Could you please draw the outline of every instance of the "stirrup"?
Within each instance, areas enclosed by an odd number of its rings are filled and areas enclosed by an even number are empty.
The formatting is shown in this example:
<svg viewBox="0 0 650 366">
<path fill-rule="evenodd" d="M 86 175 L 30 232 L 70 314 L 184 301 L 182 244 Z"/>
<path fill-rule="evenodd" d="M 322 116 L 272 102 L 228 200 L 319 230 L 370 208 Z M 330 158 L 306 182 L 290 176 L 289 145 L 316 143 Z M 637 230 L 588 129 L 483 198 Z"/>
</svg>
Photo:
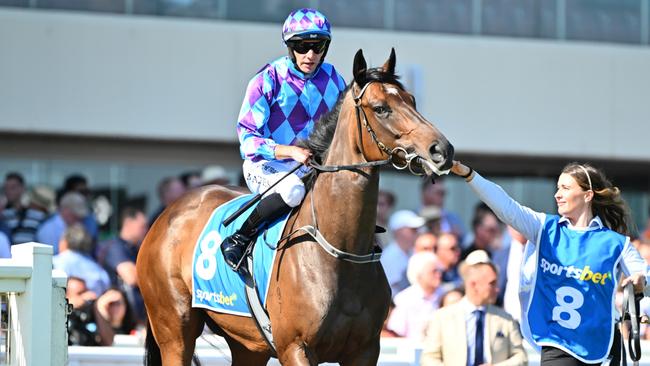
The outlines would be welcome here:
<svg viewBox="0 0 650 366">
<path fill-rule="evenodd" d="M 246 260 L 252 253 L 252 249 L 254 246 L 256 239 L 256 238 L 250 241 L 249 241 L 241 257 L 235 267 L 232 267 L 234 271 L 235 271 L 245 276 L 251 272 L 246 264 Z"/>
</svg>

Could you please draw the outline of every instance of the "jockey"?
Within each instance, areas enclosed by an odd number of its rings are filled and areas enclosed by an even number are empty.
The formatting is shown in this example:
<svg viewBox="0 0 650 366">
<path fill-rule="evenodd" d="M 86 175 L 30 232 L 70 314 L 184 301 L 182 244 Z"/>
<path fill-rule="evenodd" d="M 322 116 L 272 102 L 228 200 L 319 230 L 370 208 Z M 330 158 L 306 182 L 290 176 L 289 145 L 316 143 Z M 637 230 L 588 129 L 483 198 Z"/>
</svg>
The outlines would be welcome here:
<svg viewBox="0 0 650 366">
<path fill-rule="evenodd" d="M 277 185 L 274 189 L 266 194 L 239 230 L 224 240 L 221 246 L 225 260 L 235 271 L 248 246 L 254 243 L 259 233 L 268 225 L 300 204 L 306 192 L 301 178 L 310 170 L 306 167 L 312 154 L 309 150 L 295 145 L 297 141 L 308 137 L 319 117 L 333 108 L 345 86 L 344 80 L 331 64 L 324 62 L 331 39 L 331 25 L 322 13 L 313 9 L 304 8 L 293 11 L 283 23 L 282 39 L 288 50 L 288 54 L 266 65 L 249 81 L 238 119 L 237 131 L 240 142 L 240 152 L 244 159 L 243 172 L 248 187 L 254 193 L 263 192 L 293 168 L 297 162 L 304 165 Z"/>
</svg>

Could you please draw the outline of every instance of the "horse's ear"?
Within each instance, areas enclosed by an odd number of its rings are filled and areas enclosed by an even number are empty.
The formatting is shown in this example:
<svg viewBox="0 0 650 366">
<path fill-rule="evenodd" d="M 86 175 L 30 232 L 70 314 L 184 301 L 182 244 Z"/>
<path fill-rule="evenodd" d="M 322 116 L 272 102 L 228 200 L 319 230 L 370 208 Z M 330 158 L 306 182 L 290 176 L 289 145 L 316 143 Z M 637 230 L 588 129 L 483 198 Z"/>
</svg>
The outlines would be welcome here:
<svg viewBox="0 0 650 366">
<path fill-rule="evenodd" d="M 358 85 L 362 87 L 365 83 L 366 79 L 365 75 L 367 70 L 367 63 L 360 48 L 355 55 L 353 65 L 353 76 L 355 81 Z"/>
<path fill-rule="evenodd" d="M 391 52 L 389 58 L 384 64 L 383 67 L 384 72 L 385 72 L 390 75 L 394 75 L 395 70 L 396 58 L 395 51 L 392 47 Z"/>
</svg>

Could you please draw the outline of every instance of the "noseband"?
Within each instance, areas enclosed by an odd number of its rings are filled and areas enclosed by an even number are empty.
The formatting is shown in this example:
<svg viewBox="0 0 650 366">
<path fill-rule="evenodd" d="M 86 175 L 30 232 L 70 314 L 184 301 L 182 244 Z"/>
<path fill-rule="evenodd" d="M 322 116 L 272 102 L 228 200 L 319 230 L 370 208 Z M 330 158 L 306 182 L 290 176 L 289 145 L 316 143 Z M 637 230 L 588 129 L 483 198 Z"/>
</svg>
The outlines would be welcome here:
<svg viewBox="0 0 650 366">
<path fill-rule="evenodd" d="M 325 166 L 312 162 L 310 163 L 313 168 L 319 171 L 327 172 L 331 172 L 343 170 L 355 170 L 360 168 L 380 166 L 390 164 L 397 170 L 403 170 L 408 168 L 411 174 L 419 176 L 424 174 L 416 171 L 412 168 L 412 164 L 422 158 L 414 153 L 408 153 L 405 148 L 398 146 L 392 149 L 388 148 L 384 143 L 380 141 L 371 125 L 369 124 L 367 116 L 361 104 L 362 97 L 370 84 L 375 83 L 371 80 L 362 87 L 358 95 L 354 95 L 354 88 L 351 90 L 354 102 L 357 122 L 359 143 L 363 157 L 366 157 L 363 141 L 362 124 L 374 142 L 382 153 L 387 155 L 388 159 L 347 165 L 335 165 Z M 399 157 L 399 154 L 403 154 L 404 163 L 402 165 L 395 161 L 394 157 Z"/>
</svg>

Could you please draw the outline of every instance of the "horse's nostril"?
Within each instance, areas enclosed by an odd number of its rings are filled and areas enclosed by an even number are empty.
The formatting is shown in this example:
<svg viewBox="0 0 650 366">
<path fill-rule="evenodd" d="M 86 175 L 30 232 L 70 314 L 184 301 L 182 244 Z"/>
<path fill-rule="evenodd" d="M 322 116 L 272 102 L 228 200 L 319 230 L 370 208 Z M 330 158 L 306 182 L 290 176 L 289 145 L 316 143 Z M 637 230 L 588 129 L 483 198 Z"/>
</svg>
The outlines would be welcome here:
<svg viewBox="0 0 650 366">
<path fill-rule="evenodd" d="M 443 151 L 438 143 L 435 143 L 430 146 L 429 151 L 431 158 L 432 159 L 434 163 L 440 163 L 444 161 L 444 151 Z"/>
</svg>

